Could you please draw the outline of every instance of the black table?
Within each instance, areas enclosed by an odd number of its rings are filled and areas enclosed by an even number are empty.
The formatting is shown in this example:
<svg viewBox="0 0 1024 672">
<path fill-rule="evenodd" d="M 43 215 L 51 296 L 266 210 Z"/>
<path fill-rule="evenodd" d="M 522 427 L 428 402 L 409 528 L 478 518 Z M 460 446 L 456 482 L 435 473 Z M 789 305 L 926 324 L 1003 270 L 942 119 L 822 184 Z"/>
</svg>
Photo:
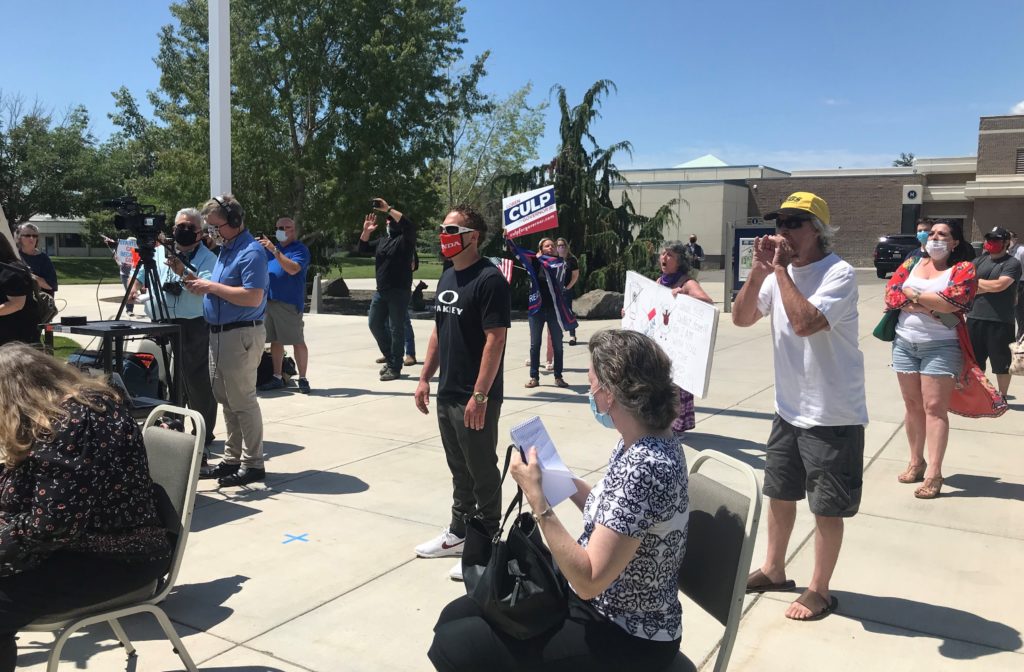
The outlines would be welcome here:
<svg viewBox="0 0 1024 672">
<path fill-rule="evenodd" d="M 89 336 L 102 339 L 101 354 L 104 371 L 109 377 L 114 371 L 123 371 L 124 351 L 124 341 L 151 336 L 165 336 L 170 338 L 173 365 L 168 360 L 164 349 L 164 369 L 169 375 L 169 391 L 170 403 L 181 406 L 180 374 L 181 336 L 179 325 L 175 324 L 131 321 L 127 320 L 106 320 L 89 322 L 83 325 L 68 325 L 53 323 L 44 325 L 44 343 L 48 352 L 53 352 L 53 333 L 59 333 Z"/>
</svg>

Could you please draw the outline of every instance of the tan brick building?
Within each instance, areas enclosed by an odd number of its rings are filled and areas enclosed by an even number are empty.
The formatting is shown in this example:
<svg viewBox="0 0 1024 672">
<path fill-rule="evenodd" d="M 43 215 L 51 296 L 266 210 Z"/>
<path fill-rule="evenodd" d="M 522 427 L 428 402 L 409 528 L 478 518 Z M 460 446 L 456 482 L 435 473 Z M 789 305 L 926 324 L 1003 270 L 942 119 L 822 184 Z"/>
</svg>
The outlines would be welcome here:
<svg viewBox="0 0 1024 672">
<path fill-rule="evenodd" d="M 871 267 L 874 246 L 880 236 L 898 232 L 912 232 L 917 218 L 926 217 L 960 220 L 970 240 L 980 240 L 984 232 L 998 225 L 1024 235 L 1024 115 L 980 118 L 977 157 L 920 158 L 910 167 L 785 172 L 765 166 L 688 165 L 670 169 L 621 171 L 630 185 L 619 185 L 617 192 L 627 191 L 641 214 L 651 215 L 674 197 L 679 220 L 665 236 L 678 239 L 695 232 L 712 264 L 722 260 L 723 231 L 730 221 L 763 216 L 794 191 L 812 191 L 828 201 L 835 224 L 841 227 L 835 250 L 856 266 Z"/>
</svg>

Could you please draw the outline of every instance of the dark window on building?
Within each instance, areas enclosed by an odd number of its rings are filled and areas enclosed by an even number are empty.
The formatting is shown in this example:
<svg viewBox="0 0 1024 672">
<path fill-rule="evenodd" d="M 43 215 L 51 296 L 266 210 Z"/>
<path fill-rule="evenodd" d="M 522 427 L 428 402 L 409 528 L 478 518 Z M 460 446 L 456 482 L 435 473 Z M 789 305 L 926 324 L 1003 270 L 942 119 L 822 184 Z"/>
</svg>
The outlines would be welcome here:
<svg viewBox="0 0 1024 672">
<path fill-rule="evenodd" d="M 62 247 L 77 248 L 85 247 L 81 234 L 71 233 L 66 233 L 64 234 L 59 234 L 59 244 Z"/>
<path fill-rule="evenodd" d="M 1016 155 L 1016 165 L 1015 172 L 1018 174 L 1024 174 L 1024 148 L 1018 148 Z"/>
</svg>

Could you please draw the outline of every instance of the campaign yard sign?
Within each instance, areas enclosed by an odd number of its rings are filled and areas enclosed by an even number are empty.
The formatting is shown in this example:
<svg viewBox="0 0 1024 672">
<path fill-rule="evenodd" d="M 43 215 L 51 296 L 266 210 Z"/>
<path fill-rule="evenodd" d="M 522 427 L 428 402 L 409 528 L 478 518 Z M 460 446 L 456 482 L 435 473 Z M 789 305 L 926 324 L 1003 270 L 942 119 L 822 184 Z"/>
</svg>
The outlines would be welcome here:
<svg viewBox="0 0 1024 672">
<path fill-rule="evenodd" d="M 502 199 L 503 215 L 503 224 L 509 238 L 514 238 L 558 227 L 554 189 L 553 185 L 511 196 Z"/>
<path fill-rule="evenodd" d="M 118 265 L 136 265 L 138 261 L 137 243 L 134 238 L 119 239 L 115 255 L 115 260 Z"/>
</svg>

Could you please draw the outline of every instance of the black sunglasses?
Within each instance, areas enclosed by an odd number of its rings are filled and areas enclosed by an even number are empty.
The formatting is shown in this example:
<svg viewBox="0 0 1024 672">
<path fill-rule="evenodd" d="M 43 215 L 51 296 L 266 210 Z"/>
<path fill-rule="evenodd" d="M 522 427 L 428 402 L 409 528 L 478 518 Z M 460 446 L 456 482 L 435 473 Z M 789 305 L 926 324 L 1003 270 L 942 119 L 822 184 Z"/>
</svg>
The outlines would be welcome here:
<svg viewBox="0 0 1024 672">
<path fill-rule="evenodd" d="M 795 230 L 801 228 L 805 222 L 812 221 L 808 218 L 798 218 L 793 217 L 784 219 L 780 218 L 776 220 L 776 229 L 784 229 Z"/>
</svg>

